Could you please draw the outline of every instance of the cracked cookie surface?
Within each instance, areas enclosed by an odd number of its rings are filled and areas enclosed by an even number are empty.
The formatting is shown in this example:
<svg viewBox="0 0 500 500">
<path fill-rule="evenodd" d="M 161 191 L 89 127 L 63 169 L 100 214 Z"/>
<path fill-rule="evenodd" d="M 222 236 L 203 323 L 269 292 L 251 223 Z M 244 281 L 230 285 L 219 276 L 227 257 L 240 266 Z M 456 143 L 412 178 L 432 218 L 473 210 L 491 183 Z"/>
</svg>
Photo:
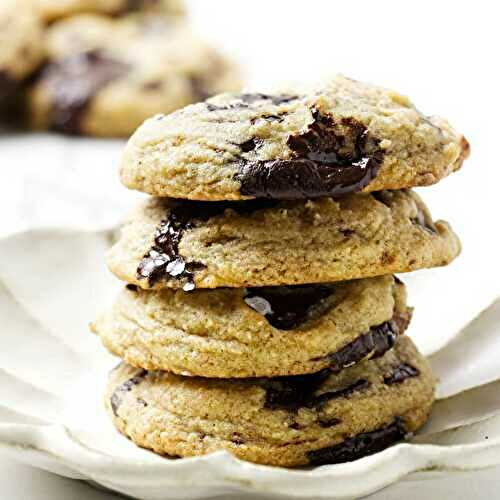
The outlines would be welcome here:
<svg viewBox="0 0 500 500">
<path fill-rule="evenodd" d="M 392 348 L 399 334 L 403 334 L 411 318 L 411 310 L 406 305 L 404 285 L 391 275 L 381 277 L 330 284 L 267 288 L 199 290 L 189 293 L 177 290 L 146 291 L 130 285 L 121 292 L 111 310 L 101 315 L 91 327 L 108 349 L 131 365 L 152 370 L 163 370 L 185 375 L 221 378 L 268 377 L 312 373 L 328 368 L 336 372 L 367 358 L 379 357 Z"/>
<path fill-rule="evenodd" d="M 269 286 L 324 283 L 411 271 L 422 268 L 446 265 L 460 253 L 460 242 L 446 221 L 433 222 L 424 204 L 414 192 L 402 190 L 343 196 L 338 199 L 326 198 L 304 201 L 286 201 L 254 200 L 238 202 L 199 202 L 151 198 L 139 207 L 124 226 L 118 241 L 107 253 L 107 266 L 120 279 L 143 288 L 182 288 L 187 291 L 197 288 Z"/>
<path fill-rule="evenodd" d="M 381 358 L 365 361 L 334 375 L 327 369 L 310 375 L 264 379 L 224 380 L 182 377 L 166 372 L 150 371 L 121 364 L 111 373 L 105 398 L 106 407 L 117 429 L 138 445 L 164 455 L 187 457 L 225 450 L 244 460 L 265 464 L 283 466 L 317 465 L 350 461 L 381 450 L 420 428 L 428 418 L 434 398 L 434 380 L 426 360 L 419 354 L 409 338 L 403 336 L 398 339 L 394 348 Z"/>
<path fill-rule="evenodd" d="M 322 87 L 307 92 L 223 94 L 200 104 L 187 107 L 168 116 L 158 115 L 146 121 L 130 139 L 123 157 L 120 170 L 121 180 L 128 187 L 154 195 L 201 200 L 233 200 L 254 198 L 299 199 L 333 196 L 352 192 L 407 188 L 433 184 L 460 167 L 469 150 L 468 142 L 444 120 L 437 117 L 428 117 L 419 112 L 407 98 L 393 91 L 339 76 Z"/>
<path fill-rule="evenodd" d="M 117 19 L 89 14 L 72 17 L 54 24 L 47 31 L 48 64 L 42 71 L 30 93 L 31 126 L 38 129 L 51 129 L 65 133 L 100 136 L 127 137 L 148 117 L 161 111 L 166 113 L 224 90 L 238 89 L 239 85 L 239 73 L 236 67 L 213 48 L 196 37 L 183 22 L 165 17 L 142 14 L 130 15 Z"/>
</svg>

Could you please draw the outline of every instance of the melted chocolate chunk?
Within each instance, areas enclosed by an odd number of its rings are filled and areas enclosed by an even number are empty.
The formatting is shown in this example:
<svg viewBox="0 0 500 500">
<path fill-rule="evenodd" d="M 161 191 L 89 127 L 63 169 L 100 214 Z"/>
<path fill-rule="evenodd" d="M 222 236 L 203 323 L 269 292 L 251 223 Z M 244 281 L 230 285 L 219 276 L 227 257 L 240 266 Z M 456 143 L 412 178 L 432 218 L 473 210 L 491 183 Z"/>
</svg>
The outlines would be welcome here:
<svg viewBox="0 0 500 500">
<path fill-rule="evenodd" d="M 319 422 L 320 427 L 324 428 L 328 428 L 333 427 L 341 423 L 341 420 L 337 418 L 333 417 L 334 418 L 326 419 L 319 419 L 318 424 Z"/>
<path fill-rule="evenodd" d="M 425 215 L 424 211 L 419 208 L 416 217 L 412 219 L 411 220 L 412 223 L 421 227 L 427 231 L 431 233 L 436 234 L 437 232 L 436 228 L 432 220 L 431 220 Z"/>
<path fill-rule="evenodd" d="M 320 386 L 331 374 L 330 369 L 325 369 L 312 374 L 286 377 L 279 377 L 268 379 L 263 382 L 263 386 L 266 392 L 265 408 L 295 410 L 306 406 Z"/>
<path fill-rule="evenodd" d="M 235 95 L 233 102 L 226 105 L 219 106 L 212 103 L 206 103 L 207 110 L 211 112 L 216 111 L 236 109 L 243 109 L 252 107 L 255 103 L 262 102 L 269 102 L 276 106 L 290 102 L 299 98 L 299 96 L 283 94 L 284 95 L 271 95 L 259 93 L 242 93 L 244 94 Z"/>
<path fill-rule="evenodd" d="M 396 417 L 392 423 L 385 427 L 369 432 L 359 434 L 336 445 L 308 452 L 307 455 L 311 465 L 318 465 L 342 463 L 356 460 L 365 456 L 370 455 L 383 450 L 392 444 L 404 438 L 406 434 L 406 429 L 402 417 Z"/>
<path fill-rule="evenodd" d="M 395 283 L 399 284 L 400 285 L 404 285 L 403 281 L 398 277 L 398 276 L 394 275 L 393 276 Z"/>
<path fill-rule="evenodd" d="M 272 122 L 275 121 L 280 122 L 284 120 L 285 114 L 278 115 L 270 114 L 272 115 L 267 114 L 253 118 L 250 120 L 251 124 L 255 124 L 258 120 L 263 120 L 268 122 Z"/>
<path fill-rule="evenodd" d="M 319 110 L 313 110 L 313 121 L 305 132 L 288 138 L 287 144 L 294 154 L 293 158 L 286 160 L 254 161 L 243 159 L 239 161 L 239 169 L 234 178 L 241 183 L 241 194 L 259 198 L 298 199 L 340 195 L 363 189 L 377 174 L 383 159 L 383 152 L 378 145 L 380 141 L 371 135 L 363 124 L 353 118 L 343 118 L 337 121 L 329 116 L 320 114 Z"/>
<path fill-rule="evenodd" d="M 189 291 L 194 290 L 194 270 L 202 264 L 194 262 L 187 262 L 179 253 L 179 244 L 184 232 L 193 227 L 201 221 L 206 221 L 212 217 L 223 214 L 226 209 L 231 209 L 241 214 L 245 214 L 275 206 L 277 202 L 271 202 L 260 200 L 253 200 L 237 202 L 207 202 L 182 200 L 177 202 L 170 210 L 166 219 L 161 222 L 155 233 L 153 246 L 141 261 L 137 269 L 137 279 L 148 279 L 150 286 L 165 278 L 185 279 L 184 290 Z"/>
<path fill-rule="evenodd" d="M 330 296 L 333 292 L 333 287 L 324 285 L 302 285 L 298 286 L 267 287 L 251 288 L 247 288 L 247 293 L 244 298 L 245 303 L 265 317 L 270 324 L 274 327 L 281 330 L 289 330 L 297 328 L 307 320 L 311 309 L 324 299 Z"/>
<path fill-rule="evenodd" d="M 263 142 L 262 141 L 261 139 L 253 138 L 238 145 L 243 152 L 248 152 L 256 149 L 261 146 Z"/>
<path fill-rule="evenodd" d="M 306 375 L 283 377 L 279 377 L 267 380 L 264 384 L 266 391 L 265 407 L 272 409 L 283 409 L 291 411 L 295 411 L 302 407 L 314 409 L 320 411 L 329 400 L 348 397 L 354 393 L 368 388 L 370 385 L 368 381 L 362 379 L 345 388 L 329 391 L 316 395 L 316 393 L 324 381 L 330 377 L 332 373 L 328 368 L 316 373 Z"/>
<path fill-rule="evenodd" d="M 132 387 L 137 385 L 143 381 L 148 372 L 143 369 L 138 371 L 136 375 L 123 383 L 114 391 L 111 397 L 110 401 L 112 410 L 115 416 L 118 416 L 118 410 L 122 402 L 123 398 L 123 394 L 130 391 Z"/>
<path fill-rule="evenodd" d="M 392 348 L 400 331 L 395 321 L 388 321 L 372 328 L 366 333 L 362 335 L 338 351 L 319 358 L 314 358 L 313 361 L 319 361 L 324 359 L 328 359 L 332 371 L 337 372 L 351 365 L 356 363 L 369 356 L 372 359 L 379 357 Z"/>
<path fill-rule="evenodd" d="M 70 134 L 80 134 L 82 120 L 84 113 L 95 94 L 111 82 L 125 75 L 129 69 L 127 65 L 106 56 L 98 50 L 93 50 L 87 52 L 71 55 L 58 62 L 51 63 L 42 71 L 41 76 L 49 90 L 52 108 L 51 113 L 51 129 Z"/>
<path fill-rule="evenodd" d="M 391 194 L 385 191 L 378 191 L 380 192 L 375 192 L 371 193 L 372 197 L 389 208 L 391 208 L 391 198 L 392 198 Z"/>
<path fill-rule="evenodd" d="M 277 106 L 283 104 L 291 102 L 298 99 L 300 97 L 296 95 L 281 94 L 283 95 L 271 95 L 260 93 L 243 93 L 240 97 L 243 102 L 250 105 L 260 101 L 270 101 L 272 104 Z"/>
<path fill-rule="evenodd" d="M 401 364 L 393 368 L 392 372 L 384 377 L 384 383 L 387 385 L 397 384 L 402 382 L 409 378 L 417 377 L 420 373 L 418 369 L 410 365 L 405 363 L 401 363 Z"/>
<path fill-rule="evenodd" d="M 322 409 L 327 402 L 333 399 L 344 398 L 348 397 L 354 393 L 364 390 L 370 387 L 370 384 L 367 380 L 361 379 L 348 386 L 339 390 L 325 392 L 313 398 L 306 406 L 315 408 L 319 410 Z"/>
</svg>

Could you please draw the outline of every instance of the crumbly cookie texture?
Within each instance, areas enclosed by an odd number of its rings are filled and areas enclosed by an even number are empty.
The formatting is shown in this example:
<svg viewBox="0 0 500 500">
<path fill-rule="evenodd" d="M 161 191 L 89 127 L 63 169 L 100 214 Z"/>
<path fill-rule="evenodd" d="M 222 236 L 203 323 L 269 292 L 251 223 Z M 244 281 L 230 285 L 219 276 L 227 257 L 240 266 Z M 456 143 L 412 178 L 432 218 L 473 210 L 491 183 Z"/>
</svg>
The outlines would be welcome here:
<svg viewBox="0 0 500 500">
<path fill-rule="evenodd" d="M 44 55 L 43 46 L 42 24 L 38 14 L 32 3 L 28 0 L 1 0 L 0 5 L 0 41 L 2 49 L 0 51 L 0 102 L 12 95 L 17 88 L 19 83 L 32 73 L 39 65 Z"/>
<path fill-rule="evenodd" d="M 313 201 L 280 201 L 258 200 L 238 202 L 198 202 L 151 198 L 139 207 L 122 229 L 121 236 L 107 254 L 107 266 L 120 279 L 143 288 L 198 288 L 269 286 L 322 283 L 411 271 L 422 268 L 446 265 L 460 253 L 460 241 L 445 221 L 433 222 L 424 204 L 415 193 L 403 190 L 351 195 L 336 199 L 324 198 Z"/>
<path fill-rule="evenodd" d="M 419 354 L 409 338 L 402 336 L 394 348 L 381 358 L 366 361 L 335 374 L 327 370 L 305 376 L 262 379 L 225 380 L 182 377 L 166 372 L 148 371 L 122 364 L 111 373 L 105 403 L 116 427 L 136 444 L 161 454 L 184 457 L 202 455 L 223 449 L 242 459 L 257 463 L 282 466 L 315 465 L 350 461 L 381 450 L 420 428 L 428 418 L 434 398 L 434 380 L 426 360 Z"/>
<path fill-rule="evenodd" d="M 99 317 L 91 327 L 110 351 L 132 365 L 150 370 L 163 370 L 185 375 L 221 378 L 268 377 L 313 373 L 327 367 L 337 372 L 361 360 L 382 355 L 393 346 L 398 335 L 403 333 L 411 317 L 411 310 L 406 305 L 404 285 L 390 275 L 382 277 L 328 284 L 270 288 L 198 290 L 191 293 L 176 290 L 146 291 L 130 285 L 122 291 L 112 309 Z"/>
<path fill-rule="evenodd" d="M 154 195 L 199 200 L 233 200 L 255 198 L 299 199 L 338 195 L 356 191 L 371 191 L 406 188 L 433 184 L 460 167 L 469 150 L 468 142 L 442 118 L 424 116 L 406 97 L 390 90 L 340 76 L 320 88 L 307 92 L 225 94 L 196 105 L 189 106 L 168 116 L 156 116 L 146 121 L 130 139 L 121 162 L 120 175 L 125 186 Z"/>
<path fill-rule="evenodd" d="M 166 113 L 224 90 L 236 89 L 240 86 L 239 73 L 235 65 L 194 35 L 182 21 L 145 14 L 133 14 L 117 19 L 89 14 L 73 17 L 56 23 L 49 28 L 46 43 L 49 62 L 35 83 L 30 95 L 31 122 L 33 127 L 39 129 L 53 129 L 64 133 L 112 137 L 129 136 L 143 120 L 161 110 Z"/>
<path fill-rule="evenodd" d="M 93 13 L 110 15 L 114 16 L 121 15 L 136 11 L 143 11 L 170 16 L 182 16 L 185 12 L 183 0 L 34 0 L 44 20 L 49 22 L 83 13 Z"/>
</svg>

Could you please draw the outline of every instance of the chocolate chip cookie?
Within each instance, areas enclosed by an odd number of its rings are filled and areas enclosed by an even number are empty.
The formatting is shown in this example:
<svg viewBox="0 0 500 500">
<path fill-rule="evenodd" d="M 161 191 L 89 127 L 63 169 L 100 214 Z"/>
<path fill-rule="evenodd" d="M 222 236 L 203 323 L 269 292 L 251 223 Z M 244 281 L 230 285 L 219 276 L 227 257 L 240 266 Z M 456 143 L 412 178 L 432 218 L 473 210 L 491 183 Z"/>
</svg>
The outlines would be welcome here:
<svg viewBox="0 0 500 500">
<path fill-rule="evenodd" d="M 130 139 L 121 164 L 121 180 L 128 187 L 154 195 L 199 200 L 236 200 L 252 198 L 307 199 L 363 191 L 367 192 L 429 185 L 435 183 L 460 167 L 469 150 L 468 142 L 443 119 L 422 115 L 406 97 L 390 90 L 338 76 L 326 85 L 308 92 L 223 94 L 200 104 L 187 107 L 168 116 L 158 115 L 145 122 Z"/>
<path fill-rule="evenodd" d="M 1 0 L 0 5 L 0 42 L 1 46 L 0 55 L 0 105 L 5 105 L 5 101 L 17 91 L 20 83 L 38 67 L 43 57 L 43 44 L 42 25 L 38 14 L 32 3 L 28 0 Z"/>
<path fill-rule="evenodd" d="M 393 346 L 398 335 L 403 333 L 411 317 L 411 309 L 407 308 L 404 285 L 390 275 L 376 278 L 331 284 L 235 289 L 198 290 L 191 293 L 176 290 L 146 291 L 130 285 L 122 291 L 112 309 L 101 316 L 92 327 L 110 351 L 132 365 L 152 370 L 163 370 L 185 375 L 222 378 L 267 377 L 313 373 L 327 367 L 336 372 L 361 360 L 382 355 Z"/>
<path fill-rule="evenodd" d="M 225 450 L 242 459 L 263 464 L 283 466 L 317 465 L 351 461 L 379 451 L 415 432 L 427 420 L 434 397 L 434 381 L 427 362 L 417 351 L 408 337 L 398 338 L 395 348 L 380 358 L 364 361 L 337 374 L 326 369 L 314 374 L 270 379 L 251 379 L 227 380 L 181 377 L 167 372 L 149 371 L 123 364 L 111 373 L 105 400 L 108 411 L 116 427 L 136 444 L 164 455 L 187 457 Z"/>
<path fill-rule="evenodd" d="M 204 202 L 151 198 L 140 206 L 125 225 L 118 241 L 108 252 L 107 263 L 111 271 L 120 279 L 143 288 L 182 288 L 187 291 L 196 288 L 271 286 L 318 283 L 361 278 L 408 271 L 447 264 L 457 256 L 460 250 L 459 240 L 445 221 L 433 222 L 424 204 L 414 192 L 402 190 L 349 195 L 336 199 L 331 198 L 303 201 L 252 200 L 237 202 Z"/>
<path fill-rule="evenodd" d="M 59 19 L 72 16 L 83 13 L 92 13 L 105 14 L 113 16 L 123 15 L 135 11 L 146 11 L 171 16 L 182 16 L 185 12 L 183 0 L 35 0 L 38 7 L 44 19 L 49 22 Z"/>
<path fill-rule="evenodd" d="M 54 24 L 47 33 L 47 47 L 49 62 L 32 88 L 30 103 L 33 128 L 50 129 L 64 133 L 111 137 L 129 136 L 145 118 L 160 112 L 169 112 L 218 92 L 239 88 L 239 77 L 237 68 L 214 49 L 193 35 L 184 23 L 163 17 L 139 14 L 116 19 L 95 15 L 81 15 Z"/>
</svg>

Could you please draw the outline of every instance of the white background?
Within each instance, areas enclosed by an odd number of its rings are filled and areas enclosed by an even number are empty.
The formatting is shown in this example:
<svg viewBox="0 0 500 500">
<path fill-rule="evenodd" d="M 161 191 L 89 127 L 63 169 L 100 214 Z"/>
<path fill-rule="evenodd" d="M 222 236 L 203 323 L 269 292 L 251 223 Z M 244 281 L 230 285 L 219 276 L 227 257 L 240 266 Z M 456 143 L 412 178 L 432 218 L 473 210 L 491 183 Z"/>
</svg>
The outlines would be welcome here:
<svg viewBox="0 0 500 500">
<path fill-rule="evenodd" d="M 494 1 L 436 1 L 400 2 L 385 0 L 372 1 L 294 0 L 191 0 L 191 17 L 198 30 L 243 64 L 250 87 L 273 87 L 280 82 L 312 82 L 336 72 L 388 86 L 407 94 L 425 114 L 443 114 L 468 138 L 472 146 L 472 155 L 461 172 L 433 187 L 420 191 L 435 214 L 451 221 L 464 242 L 464 252 L 456 267 L 456 286 L 463 290 L 457 311 L 485 289 L 497 286 L 499 276 L 498 263 L 500 248 L 498 186 L 500 180 L 498 95 L 500 87 L 499 58 L 500 41 L 498 9 Z M 56 136 L 0 136 L 0 233 L 4 234 L 34 226 L 72 225 L 105 226 L 114 223 L 138 196 L 121 188 L 116 179 L 116 167 L 122 145 L 120 141 L 67 140 Z M 396 499 L 411 492 L 410 498 L 500 498 L 498 470 L 450 476 L 448 480 L 439 475 L 418 476 L 380 494 L 378 498 Z M 84 486 L 10 463 L 1 459 L 0 464 L 0 498 L 16 500 L 35 499 L 107 499 L 113 496 L 97 493 Z"/>
</svg>

